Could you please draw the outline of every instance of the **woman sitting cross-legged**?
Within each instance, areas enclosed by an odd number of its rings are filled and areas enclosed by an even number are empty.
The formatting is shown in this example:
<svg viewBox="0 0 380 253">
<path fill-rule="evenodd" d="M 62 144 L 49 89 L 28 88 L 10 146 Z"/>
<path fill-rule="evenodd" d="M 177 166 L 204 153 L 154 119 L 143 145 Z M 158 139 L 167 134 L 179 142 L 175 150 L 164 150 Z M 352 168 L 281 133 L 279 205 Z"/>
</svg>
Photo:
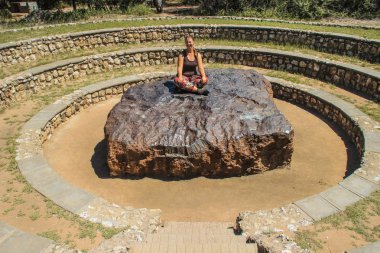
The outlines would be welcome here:
<svg viewBox="0 0 380 253">
<path fill-rule="evenodd" d="M 197 52 L 194 47 L 194 40 L 190 35 L 185 38 L 186 49 L 183 53 L 178 56 L 178 62 L 177 75 L 175 79 L 175 83 L 178 88 L 182 90 L 191 92 L 199 94 L 207 95 L 208 93 L 206 86 L 208 79 L 205 72 L 202 60 L 201 54 Z M 197 68 L 200 74 L 200 76 L 197 72 Z"/>
</svg>

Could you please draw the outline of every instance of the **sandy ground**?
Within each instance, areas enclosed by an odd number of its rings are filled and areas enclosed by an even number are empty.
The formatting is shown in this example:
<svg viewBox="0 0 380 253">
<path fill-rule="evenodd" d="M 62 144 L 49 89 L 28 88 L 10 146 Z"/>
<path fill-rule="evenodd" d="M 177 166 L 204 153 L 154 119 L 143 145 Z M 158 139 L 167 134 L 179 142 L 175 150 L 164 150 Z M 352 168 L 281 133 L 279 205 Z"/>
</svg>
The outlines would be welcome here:
<svg viewBox="0 0 380 253">
<path fill-rule="evenodd" d="M 159 208 L 163 210 L 162 220 L 201 221 L 234 221 L 239 211 L 246 210 L 271 209 L 322 191 L 342 180 L 345 175 L 348 166 L 347 151 L 344 141 L 328 124 L 312 114 L 300 108 L 289 103 L 277 100 L 276 104 L 292 124 L 295 130 L 294 145 L 295 149 L 290 169 L 276 170 L 257 175 L 224 179 L 209 179 L 201 177 L 189 180 L 175 181 L 165 181 L 147 178 L 136 180 L 117 178 L 109 178 L 106 162 L 106 153 L 103 130 L 108 112 L 120 99 L 115 98 L 98 104 L 83 111 L 60 127 L 44 145 L 44 152 L 49 162 L 61 176 L 75 185 L 115 203 L 127 206 L 155 208 Z"/>
</svg>

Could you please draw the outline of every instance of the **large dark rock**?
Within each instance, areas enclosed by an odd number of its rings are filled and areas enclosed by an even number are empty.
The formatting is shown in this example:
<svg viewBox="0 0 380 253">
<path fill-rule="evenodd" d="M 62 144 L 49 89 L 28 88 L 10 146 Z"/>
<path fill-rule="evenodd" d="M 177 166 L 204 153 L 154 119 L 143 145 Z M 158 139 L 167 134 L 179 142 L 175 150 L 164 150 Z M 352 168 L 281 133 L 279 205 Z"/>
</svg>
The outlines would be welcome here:
<svg viewBox="0 0 380 253">
<path fill-rule="evenodd" d="M 111 175 L 115 176 L 125 174 L 129 175 L 159 177 L 173 177 L 186 178 L 198 176 L 217 177 L 237 176 L 257 173 L 289 164 L 293 149 L 292 142 L 293 130 L 290 124 L 274 105 L 271 95 L 270 83 L 260 74 L 254 71 L 230 69 L 208 70 L 209 82 L 208 88 L 211 93 L 207 96 L 176 92 L 173 80 L 164 80 L 132 87 L 123 96 L 120 103 L 115 106 L 110 113 L 105 128 L 105 134 L 108 145 L 108 163 Z"/>
</svg>

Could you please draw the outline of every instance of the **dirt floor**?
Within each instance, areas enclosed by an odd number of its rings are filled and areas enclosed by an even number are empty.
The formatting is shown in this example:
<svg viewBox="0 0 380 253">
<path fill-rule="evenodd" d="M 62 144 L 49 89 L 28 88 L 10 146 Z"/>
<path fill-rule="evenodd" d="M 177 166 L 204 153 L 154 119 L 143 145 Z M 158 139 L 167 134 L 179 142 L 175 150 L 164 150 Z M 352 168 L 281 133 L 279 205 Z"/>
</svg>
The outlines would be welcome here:
<svg viewBox="0 0 380 253">
<path fill-rule="evenodd" d="M 224 179 L 209 179 L 201 177 L 196 179 L 177 181 L 165 181 L 147 178 L 137 180 L 114 178 L 109 178 L 106 162 L 106 153 L 103 130 L 108 112 L 120 98 L 115 98 L 96 105 L 83 111 L 60 127 L 44 145 L 44 152 L 49 162 L 62 177 L 76 185 L 117 204 L 126 205 L 137 207 L 158 208 L 163 210 L 163 220 L 197 221 L 232 221 L 236 218 L 239 211 L 248 210 L 268 209 L 280 206 L 324 190 L 342 180 L 345 175 L 347 167 L 347 150 L 342 138 L 333 131 L 330 126 L 314 115 L 298 107 L 283 101 L 276 100 L 276 104 L 289 120 L 295 129 L 294 146 L 294 153 L 290 169 L 276 170 L 257 175 Z"/>
</svg>

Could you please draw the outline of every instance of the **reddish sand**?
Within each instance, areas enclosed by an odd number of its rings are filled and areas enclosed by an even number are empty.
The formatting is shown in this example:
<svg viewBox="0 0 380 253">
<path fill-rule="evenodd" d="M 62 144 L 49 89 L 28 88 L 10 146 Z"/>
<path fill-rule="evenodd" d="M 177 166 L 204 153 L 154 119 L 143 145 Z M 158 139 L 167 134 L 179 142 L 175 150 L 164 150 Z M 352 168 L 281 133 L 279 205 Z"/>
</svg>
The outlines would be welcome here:
<svg viewBox="0 0 380 253">
<path fill-rule="evenodd" d="M 162 220 L 200 221 L 233 221 L 241 210 L 253 210 L 274 208 L 322 191 L 342 180 L 346 172 L 348 160 L 347 149 L 343 140 L 329 125 L 314 115 L 296 106 L 286 102 L 276 100 L 276 104 L 288 119 L 295 129 L 294 144 L 295 149 L 290 169 L 279 169 L 257 175 L 223 179 L 209 179 L 201 177 L 189 180 L 168 181 L 146 178 L 137 180 L 117 178 L 109 178 L 106 163 L 106 154 L 103 129 L 108 112 L 120 98 L 114 98 L 84 110 L 60 127 L 44 145 L 44 152 L 50 164 L 61 176 L 75 185 L 115 203 L 127 206 L 153 208 L 159 208 L 163 210 Z"/>
</svg>

